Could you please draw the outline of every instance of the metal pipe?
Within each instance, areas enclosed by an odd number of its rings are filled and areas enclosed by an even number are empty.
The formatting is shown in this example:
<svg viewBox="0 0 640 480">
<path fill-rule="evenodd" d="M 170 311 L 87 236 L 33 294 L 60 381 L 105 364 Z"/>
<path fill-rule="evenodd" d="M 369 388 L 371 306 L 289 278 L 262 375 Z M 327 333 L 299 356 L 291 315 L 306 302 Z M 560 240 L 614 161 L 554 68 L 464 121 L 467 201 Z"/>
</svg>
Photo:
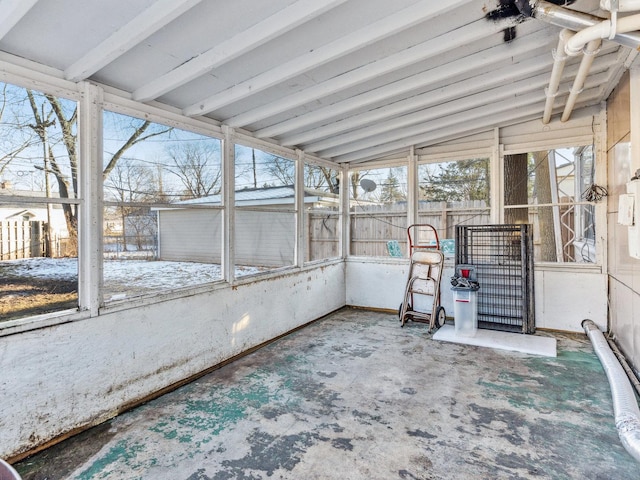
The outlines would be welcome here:
<svg viewBox="0 0 640 480">
<path fill-rule="evenodd" d="M 601 22 L 591 27 L 581 30 L 568 41 L 565 47 L 565 52 L 569 55 L 579 55 L 586 44 L 592 40 L 607 38 L 609 37 L 613 27 L 613 23 L 610 20 L 606 19 Z M 614 39 L 623 33 L 632 31 L 640 28 L 640 14 L 630 16 L 617 19 L 616 28 L 617 33 L 614 37 Z M 640 46 L 635 47 L 640 51 Z"/>
<path fill-rule="evenodd" d="M 564 50 L 567 41 L 573 34 L 569 29 L 563 29 L 560 33 L 557 47 L 553 54 L 554 58 L 554 62 L 548 87 L 545 91 L 546 97 L 546 101 L 542 120 L 543 124 L 549 124 L 553 108 L 555 98 L 557 94 L 567 56 Z"/>
<path fill-rule="evenodd" d="M 548 23 L 575 31 L 580 31 L 586 28 L 594 26 L 607 19 L 589 14 L 567 9 L 553 4 L 544 0 L 532 0 L 530 3 L 530 16 Z M 640 50 L 640 32 L 630 32 L 623 33 L 617 33 L 612 40 L 622 45 Z M 522 13 L 527 14 L 526 9 L 521 8 L 517 1 L 516 4 Z"/>
<path fill-rule="evenodd" d="M 636 11 L 640 10 L 640 0 L 619 0 L 618 2 L 617 11 L 624 12 L 632 11 Z M 600 0 L 600 7 L 604 10 L 611 11 L 612 7 L 612 0 Z"/>
<path fill-rule="evenodd" d="M 586 78 L 588 75 L 596 54 L 599 52 L 602 41 L 600 38 L 589 42 L 585 48 L 583 56 L 577 73 L 570 91 L 570 94 L 566 102 L 564 110 L 561 119 L 562 123 L 568 121 L 576 102 L 578 95 L 582 92 Z"/>
<path fill-rule="evenodd" d="M 591 341 L 596 354 L 600 360 L 609 381 L 612 394 L 616 428 L 621 442 L 630 455 L 640 462 L 640 410 L 632 387 L 621 365 L 611 350 L 604 336 L 593 321 L 587 319 L 582 321 L 582 326 Z"/>
<path fill-rule="evenodd" d="M 0 458 L 0 480 L 20 480 L 22 478 L 12 466 Z"/>
</svg>

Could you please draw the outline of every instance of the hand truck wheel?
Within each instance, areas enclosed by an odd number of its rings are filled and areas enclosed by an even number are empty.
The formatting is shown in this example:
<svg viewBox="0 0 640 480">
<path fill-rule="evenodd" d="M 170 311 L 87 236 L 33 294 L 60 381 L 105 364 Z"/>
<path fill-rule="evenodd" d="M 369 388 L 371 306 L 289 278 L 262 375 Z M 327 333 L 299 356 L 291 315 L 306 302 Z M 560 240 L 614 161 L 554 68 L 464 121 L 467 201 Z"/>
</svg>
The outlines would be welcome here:
<svg viewBox="0 0 640 480">
<path fill-rule="evenodd" d="M 446 318 L 446 312 L 443 306 L 438 306 L 436 310 L 436 314 L 435 323 L 436 328 L 441 328 L 444 324 L 445 326 Z"/>
</svg>

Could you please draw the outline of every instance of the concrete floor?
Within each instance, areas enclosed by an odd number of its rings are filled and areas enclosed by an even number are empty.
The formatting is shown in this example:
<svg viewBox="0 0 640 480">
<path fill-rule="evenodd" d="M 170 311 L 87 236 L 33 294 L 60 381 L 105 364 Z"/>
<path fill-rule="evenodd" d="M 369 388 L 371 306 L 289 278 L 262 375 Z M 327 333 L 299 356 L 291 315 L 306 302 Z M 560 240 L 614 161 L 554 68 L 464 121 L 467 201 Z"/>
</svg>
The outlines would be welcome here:
<svg viewBox="0 0 640 480">
<path fill-rule="evenodd" d="M 173 479 L 187 480 L 266 479 L 640 479 L 640 467 L 621 445 L 615 431 L 609 387 L 602 368 L 585 335 L 558 335 L 558 358 L 552 358 L 432 340 L 426 325 L 411 322 L 401 329 L 396 315 L 346 308 L 186 386 L 15 465 L 25 480 L 92 479 Z"/>
</svg>

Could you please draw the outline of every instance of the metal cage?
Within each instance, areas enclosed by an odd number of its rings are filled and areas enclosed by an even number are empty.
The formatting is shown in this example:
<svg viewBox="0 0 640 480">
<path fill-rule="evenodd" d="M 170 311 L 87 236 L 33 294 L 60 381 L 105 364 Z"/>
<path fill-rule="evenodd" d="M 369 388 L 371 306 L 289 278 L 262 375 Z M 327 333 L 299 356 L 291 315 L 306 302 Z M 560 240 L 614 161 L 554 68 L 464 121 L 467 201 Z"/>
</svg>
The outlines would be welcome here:
<svg viewBox="0 0 640 480">
<path fill-rule="evenodd" d="M 535 333 L 533 246 L 532 226 L 527 224 L 506 224 L 504 225 L 456 225 L 456 264 L 467 264 L 476 266 L 477 280 L 481 286 L 478 292 L 478 328 L 527 333 Z"/>
</svg>

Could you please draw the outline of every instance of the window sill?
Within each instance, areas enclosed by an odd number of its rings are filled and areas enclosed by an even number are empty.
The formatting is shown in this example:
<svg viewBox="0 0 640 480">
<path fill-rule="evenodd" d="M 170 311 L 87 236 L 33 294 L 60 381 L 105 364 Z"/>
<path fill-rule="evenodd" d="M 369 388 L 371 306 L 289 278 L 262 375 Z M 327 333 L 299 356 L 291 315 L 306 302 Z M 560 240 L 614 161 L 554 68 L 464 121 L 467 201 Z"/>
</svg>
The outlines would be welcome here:
<svg viewBox="0 0 640 480">
<path fill-rule="evenodd" d="M 333 265 L 343 263 L 342 257 L 325 261 L 319 261 L 299 267 L 292 266 L 268 271 L 236 279 L 233 284 L 221 280 L 219 281 L 171 290 L 170 289 L 159 292 L 155 292 L 135 297 L 125 298 L 109 302 L 100 308 L 98 316 L 110 314 L 195 295 L 208 293 L 219 290 L 270 280 L 275 278 L 298 274 Z M 92 319 L 88 310 L 79 310 L 73 309 L 0 322 L 0 337 L 41 329 L 72 322 Z M 407 259 L 393 259 L 402 261 Z"/>
</svg>

